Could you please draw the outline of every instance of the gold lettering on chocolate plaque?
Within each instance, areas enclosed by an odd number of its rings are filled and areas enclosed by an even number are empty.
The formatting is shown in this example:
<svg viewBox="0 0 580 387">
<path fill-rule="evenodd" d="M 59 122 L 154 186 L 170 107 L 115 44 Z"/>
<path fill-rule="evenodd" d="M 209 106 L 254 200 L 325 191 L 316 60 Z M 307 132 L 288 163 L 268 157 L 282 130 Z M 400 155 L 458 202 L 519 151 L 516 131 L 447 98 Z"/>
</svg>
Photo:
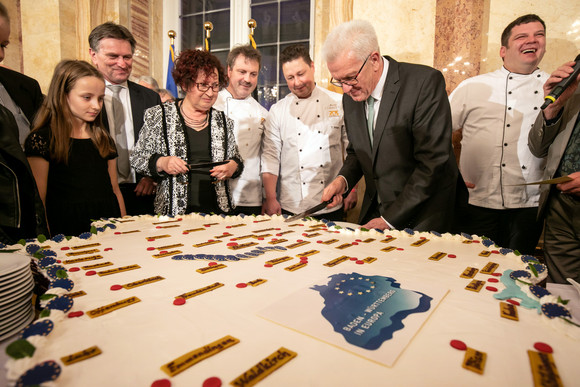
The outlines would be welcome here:
<svg viewBox="0 0 580 387">
<path fill-rule="evenodd" d="M 100 349 L 96 346 L 94 346 L 78 352 L 67 356 L 61 357 L 61 361 L 67 366 L 96 356 L 102 353 Z"/>
<path fill-rule="evenodd" d="M 260 361 L 254 366 L 229 383 L 234 386 L 245 387 L 251 387 L 297 356 L 297 353 L 283 347 L 280 347 L 278 350 Z"/>
<path fill-rule="evenodd" d="M 98 317 L 109 313 L 121 308 L 123 308 L 142 301 L 137 297 L 133 296 L 104 306 L 88 311 L 87 315 L 92 318 Z"/>
<path fill-rule="evenodd" d="M 228 348 L 240 342 L 240 340 L 229 335 L 189 352 L 170 362 L 160 367 L 168 376 L 172 377 L 194 365 Z"/>
</svg>

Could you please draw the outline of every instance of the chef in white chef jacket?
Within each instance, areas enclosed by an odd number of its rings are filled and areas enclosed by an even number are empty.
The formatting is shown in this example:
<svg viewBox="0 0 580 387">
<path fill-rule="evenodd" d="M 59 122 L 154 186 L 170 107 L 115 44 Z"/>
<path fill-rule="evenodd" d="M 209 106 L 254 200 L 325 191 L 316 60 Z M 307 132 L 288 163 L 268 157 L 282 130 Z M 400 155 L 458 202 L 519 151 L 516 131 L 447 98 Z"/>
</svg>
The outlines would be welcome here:
<svg viewBox="0 0 580 387">
<path fill-rule="evenodd" d="M 229 185 L 236 214 L 259 215 L 262 210 L 262 184 L 260 166 L 261 147 L 265 121 L 268 111 L 257 102 L 251 95 L 257 85 L 258 76 L 261 65 L 261 53 L 250 45 L 241 45 L 233 48 L 227 56 L 227 68 L 229 83 L 227 87 L 219 92 L 214 108 L 224 111 L 227 116 L 234 121 L 234 133 L 240 154 L 244 162 L 244 170 L 238 178 L 229 180 Z"/>
<path fill-rule="evenodd" d="M 284 213 L 300 213 L 320 203 L 323 190 L 337 175 L 342 166 L 348 141 L 343 120 L 342 99 L 341 95 L 317 86 L 314 81 L 314 65 L 305 46 L 299 45 L 288 46 L 281 54 L 280 59 L 284 75 L 291 93 L 271 107 L 265 125 L 261 163 L 265 196 L 263 212 L 270 215 Z M 315 215 L 331 220 L 344 220 L 344 208 L 336 208 L 319 210 Z M 345 200 L 345 208 L 352 208 L 356 203 L 356 194 L 352 193 Z"/>
</svg>

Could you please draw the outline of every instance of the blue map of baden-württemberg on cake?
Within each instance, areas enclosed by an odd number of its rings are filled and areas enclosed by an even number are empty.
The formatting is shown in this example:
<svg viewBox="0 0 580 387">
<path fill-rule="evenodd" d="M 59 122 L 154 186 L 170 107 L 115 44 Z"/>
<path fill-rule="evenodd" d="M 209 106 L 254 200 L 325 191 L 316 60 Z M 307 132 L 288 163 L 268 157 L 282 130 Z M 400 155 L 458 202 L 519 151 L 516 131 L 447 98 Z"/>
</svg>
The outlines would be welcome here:
<svg viewBox="0 0 580 387">
<path fill-rule="evenodd" d="M 342 334 L 348 343 L 370 350 L 377 350 L 384 341 L 390 340 L 395 332 L 404 328 L 404 319 L 414 313 L 422 313 L 428 311 L 431 306 L 432 297 L 416 291 L 407 289 L 401 289 L 400 284 L 393 278 L 381 276 L 367 276 L 356 273 L 349 274 L 338 274 L 331 276 L 327 285 L 317 285 L 312 287 L 324 298 L 324 307 L 320 313 L 331 323 L 335 331 Z"/>
</svg>

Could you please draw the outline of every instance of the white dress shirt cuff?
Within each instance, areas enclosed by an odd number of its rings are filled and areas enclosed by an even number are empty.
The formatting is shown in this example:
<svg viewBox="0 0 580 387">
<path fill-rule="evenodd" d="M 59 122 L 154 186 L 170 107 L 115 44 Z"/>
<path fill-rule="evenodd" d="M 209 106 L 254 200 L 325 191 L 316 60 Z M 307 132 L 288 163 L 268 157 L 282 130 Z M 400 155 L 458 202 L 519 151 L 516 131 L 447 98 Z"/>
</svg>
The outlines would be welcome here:
<svg viewBox="0 0 580 387">
<path fill-rule="evenodd" d="M 381 216 L 381 219 L 388 225 L 389 229 L 394 229 L 394 228 L 385 218 Z"/>
</svg>

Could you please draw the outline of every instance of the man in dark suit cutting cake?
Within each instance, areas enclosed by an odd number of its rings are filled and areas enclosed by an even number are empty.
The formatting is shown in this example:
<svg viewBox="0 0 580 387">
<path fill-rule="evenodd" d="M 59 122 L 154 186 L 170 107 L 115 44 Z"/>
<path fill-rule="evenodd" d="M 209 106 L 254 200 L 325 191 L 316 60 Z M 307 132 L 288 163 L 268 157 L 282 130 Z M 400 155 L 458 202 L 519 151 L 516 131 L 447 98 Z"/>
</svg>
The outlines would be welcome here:
<svg viewBox="0 0 580 387">
<path fill-rule="evenodd" d="M 398 62 L 387 56 L 381 57 L 376 33 L 371 24 L 365 21 L 351 21 L 338 26 L 329 34 L 323 48 L 323 54 L 332 77 L 331 82 L 344 90 L 343 103 L 346 128 L 349 140 L 346 160 L 338 176 L 325 190 L 322 200 L 334 199 L 329 208 L 341 202 L 340 195 L 356 184 L 361 177 L 365 176 L 366 188 L 359 221 L 366 228 L 395 229 L 412 228 L 418 230 L 448 231 L 452 225 L 458 172 L 451 144 L 451 116 L 443 76 L 439 71 L 426 66 Z"/>
</svg>

